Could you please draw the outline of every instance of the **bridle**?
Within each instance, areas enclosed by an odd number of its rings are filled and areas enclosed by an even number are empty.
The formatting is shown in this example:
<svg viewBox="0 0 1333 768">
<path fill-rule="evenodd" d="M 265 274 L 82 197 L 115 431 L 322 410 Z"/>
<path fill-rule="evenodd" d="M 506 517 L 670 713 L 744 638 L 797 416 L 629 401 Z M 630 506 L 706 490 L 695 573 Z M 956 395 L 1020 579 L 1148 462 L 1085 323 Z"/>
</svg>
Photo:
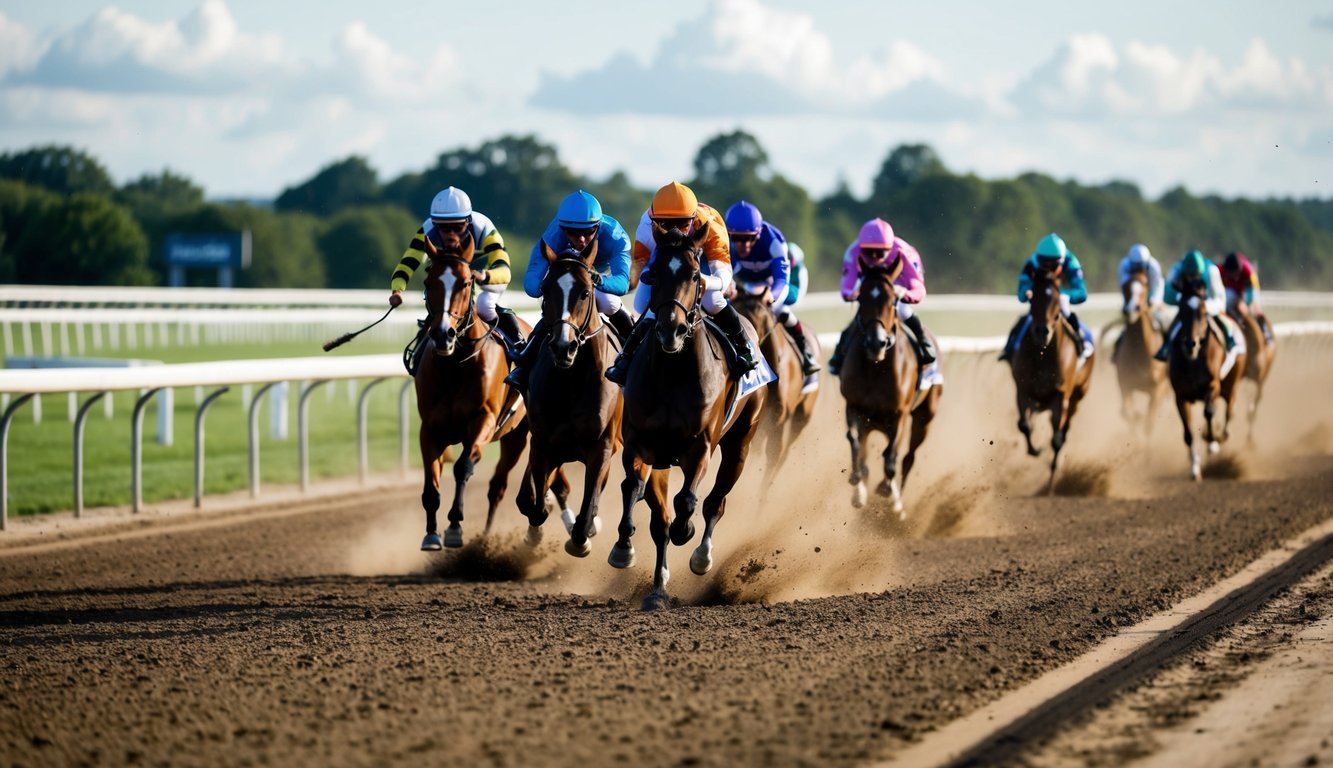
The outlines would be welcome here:
<svg viewBox="0 0 1333 768">
<path fill-rule="evenodd" d="M 857 292 L 857 299 L 858 305 L 862 305 L 861 301 L 864 291 L 866 278 L 876 277 L 876 287 L 881 287 L 886 291 L 888 297 L 884 306 L 874 321 L 874 326 L 867 326 L 859 311 L 854 315 L 855 323 L 863 338 L 869 338 L 869 330 L 876 326 L 884 330 L 887 337 L 892 338 L 896 332 L 898 316 L 893 288 L 893 283 L 901 269 L 900 263 L 897 270 L 887 266 L 869 266 L 863 264 L 862 283 Z M 885 310 L 891 310 L 894 318 L 890 324 L 886 325 L 882 316 Z M 882 286 L 877 281 L 881 276 L 884 282 Z"/>
<path fill-rule="evenodd" d="M 587 340 L 596 336 L 605 329 L 605 324 L 600 324 L 589 333 L 588 329 L 597 313 L 595 298 L 589 296 L 587 310 L 581 322 L 577 324 L 568 319 L 562 317 L 557 321 L 559 325 L 569 325 L 573 336 L 573 346 L 577 349 Z M 561 257 L 552 261 L 544 282 L 551 281 L 556 267 L 563 265 L 572 269 L 577 268 L 587 272 L 594 286 L 601 283 L 601 275 L 595 269 L 582 260 L 568 257 Z M 548 334 L 548 343 L 555 338 L 556 334 Z M 543 301 L 545 301 L 545 289 L 543 289 Z"/>
<path fill-rule="evenodd" d="M 686 338 L 690 337 L 696 328 L 702 321 L 702 311 L 700 306 L 703 292 L 703 280 L 701 276 L 695 280 L 694 298 L 689 308 L 673 295 L 668 300 L 649 306 L 657 318 L 663 317 L 662 310 L 674 307 L 679 308 L 684 314 L 688 331 Z M 663 256 L 659 253 L 655 258 L 659 259 Z"/>
</svg>

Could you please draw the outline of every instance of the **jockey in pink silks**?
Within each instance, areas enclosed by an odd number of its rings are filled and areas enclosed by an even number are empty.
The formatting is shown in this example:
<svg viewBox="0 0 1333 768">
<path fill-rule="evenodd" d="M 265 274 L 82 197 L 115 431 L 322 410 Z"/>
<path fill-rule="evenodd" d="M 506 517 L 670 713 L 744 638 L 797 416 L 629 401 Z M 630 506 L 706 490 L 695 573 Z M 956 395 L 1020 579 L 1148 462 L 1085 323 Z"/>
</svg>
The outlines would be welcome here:
<svg viewBox="0 0 1333 768">
<path fill-rule="evenodd" d="M 899 270 L 894 282 L 894 291 L 897 298 L 897 311 L 912 342 L 923 367 L 935 361 L 937 353 L 929 336 L 925 332 L 919 317 L 915 316 L 912 306 L 918 304 L 925 298 L 924 271 L 920 255 L 914 247 L 901 238 L 896 237 L 890 224 L 878 218 L 865 222 L 857 239 L 844 252 L 841 295 L 845 302 L 855 298 L 863 269 L 868 268 Z M 848 332 L 844 329 L 828 365 L 829 372 L 837 376 L 844 358 Z"/>
</svg>

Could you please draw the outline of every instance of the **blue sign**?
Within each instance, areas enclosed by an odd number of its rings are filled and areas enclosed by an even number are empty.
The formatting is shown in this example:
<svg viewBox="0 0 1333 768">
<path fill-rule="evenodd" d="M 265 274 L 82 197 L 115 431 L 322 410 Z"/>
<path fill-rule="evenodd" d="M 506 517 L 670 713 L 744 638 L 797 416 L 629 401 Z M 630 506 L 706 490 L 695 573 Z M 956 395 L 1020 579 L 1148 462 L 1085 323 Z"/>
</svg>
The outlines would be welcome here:
<svg viewBox="0 0 1333 768">
<path fill-rule="evenodd" d="M 251 260 L 251 236 L 249 230 L 239 232 L 221 233 L 173 233 L 166 236 L 165 251 L 167 265 L 173 267 L 199 267 L 223 269 L 233 269 L 248 268 Z"/>
</svg>

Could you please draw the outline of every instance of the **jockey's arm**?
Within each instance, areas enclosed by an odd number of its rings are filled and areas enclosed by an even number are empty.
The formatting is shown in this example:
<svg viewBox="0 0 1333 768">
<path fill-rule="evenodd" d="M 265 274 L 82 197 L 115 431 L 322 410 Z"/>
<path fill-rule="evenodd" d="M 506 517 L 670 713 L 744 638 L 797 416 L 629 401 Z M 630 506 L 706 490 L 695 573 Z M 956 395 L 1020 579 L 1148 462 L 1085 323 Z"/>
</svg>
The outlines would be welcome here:
<svg viewBox="0 0 1333 768">
<path fill-rule="evenodd" d="M 599 233 L 599 254 L 597 262 L 607 261 L 602 273 L 602 279 L 597 289 L 604 293 L 619 296 L 626 294 L 631 286 L 632 262 L 632 244 L 628 235 L 618 221 L 608 234 Z"/>
<path fill-rule="evenodd" d="M 1222 282 L 1220 270 L 1215 265 L 1207 270 L 1207 288 L 1205 298 L 1205 305 L 1209 316 L 1217 316 L 1224 313 L 1226 309 L 1225 287 Z"/>
<path fill-rule="evenodd" d="M 1063 293 L 1067 295 L 1071 304 L 1080 304 L 1086 301 L 1088 296 L 1082 268 L 1076 256 L 1071 252 L 1066 258 L 1063 274 L 1064 289 Z"/>
<path fill-rule="evenodd" d="M 549 268 L 549 264 L 542 250 L 544 239 L 539 239 L 534 245 L 530 253 L 528 265 L 524 275 L 523 286 L 525 293 L 532 298 L 539 298 L 541 294 L 541 284 Z"/>
<path fill-rule="evenodd" d="M 391 274 L 391 292 L 400 293 L 406 289 L 412 276 L 426 259 L 424 237 L 424 228 L 419 228 Z"/>
<path fill-rule="evenodd" d="M 772 299 L 775 306 L 781 305 L 784 301 L 789 289 L 790 277 L 790 268 L 788 248 L 786 243 L 775 237 L 770 246 L 770 271 Z"/>
<path fill-rule="evenodd" d="M 1026 303 L 1030 300 L 1032 288 L 1032 277 L 1027 262 L 1024 267 L 1020 272 L 1017 287 L 1017 297 L 1020 302 Z"/>
<path fill-rule="evenodd" d="M 860 273 L 857 257 L 857 244 L 855 240 L 844 253 L 840 289 L 841 298 L 845 301 L 850 301 L 855 292 Z"/>
</svg>

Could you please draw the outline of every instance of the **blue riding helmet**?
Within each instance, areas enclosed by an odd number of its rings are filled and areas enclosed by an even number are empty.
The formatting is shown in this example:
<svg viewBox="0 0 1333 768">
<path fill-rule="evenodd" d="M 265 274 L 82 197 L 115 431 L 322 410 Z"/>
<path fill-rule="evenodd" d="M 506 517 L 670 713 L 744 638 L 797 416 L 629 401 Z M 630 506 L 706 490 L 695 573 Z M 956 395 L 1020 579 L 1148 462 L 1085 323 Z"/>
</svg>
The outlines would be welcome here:
<svg viewBox="0 0 1333 768">
<path fill-rule="evenodd" d="M 758 234 L 762 227 L 763 220 L 759 209 L 751 203 L 741 200 L 728 208 L 724 217 L 727 233 L 746 234 Z"/>
<path fill-rule="evenodd" d="M 1068 256 L 1068 249 L 1062 238 L 1057 233 L 1051 233 L 1040 240 L 1033 255 L 1041 262 L 1049 262 L 1062 261 Z"/>
<path fill-rule="evenodd" d="M 578 190 L 565 198 L 559 206 L 556 217 L 560 226 L 575 229 L 584 229 L 596 226 L 602 221 L 602 208 L 599 202 L 593 195 L 582 190 Z"/>
</svg>

